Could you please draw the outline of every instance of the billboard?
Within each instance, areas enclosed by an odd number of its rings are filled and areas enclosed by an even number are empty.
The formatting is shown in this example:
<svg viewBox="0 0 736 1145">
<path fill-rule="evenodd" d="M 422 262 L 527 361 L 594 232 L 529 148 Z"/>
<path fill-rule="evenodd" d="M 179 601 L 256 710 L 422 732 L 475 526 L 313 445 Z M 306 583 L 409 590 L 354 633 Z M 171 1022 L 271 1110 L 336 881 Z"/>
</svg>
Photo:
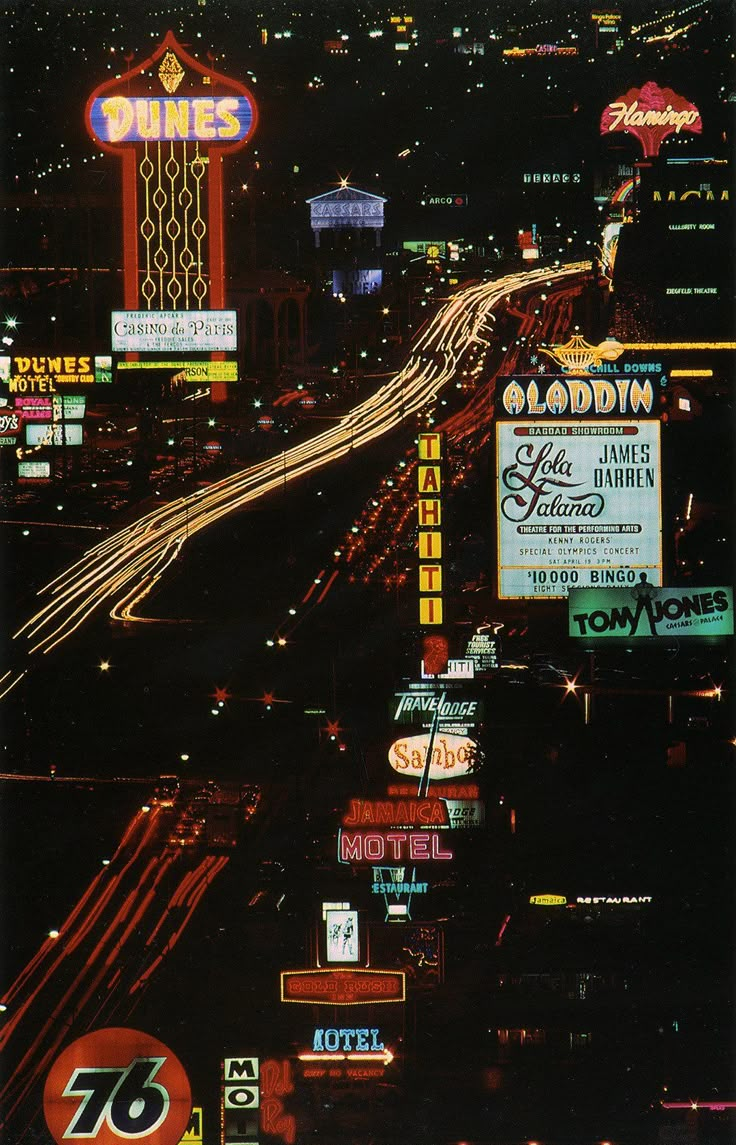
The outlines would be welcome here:
<svg viewBox="0 0 736 1145">
<path fill-rule="evenodd" d="M 564 598 L 572 587 L 634 585 L 643 572 L 656 584 L 662 583 L 660 425 L 658 421 L 554 420 L 497 422 L 497 500 L 498 596 L 502 599 L 539 598 Z"/>
<path fill-rule="evenodd" d="M 0 381 L 6 382 L 10 393 L 31 394 L 54 394 L 58 387 L 72 385 L 111 384 L 112 378 L 112 361 L 110 356 L 74 355 L 29 355 L 0 356 Z"/>
<path fill-rule="evenodd" d="M 112 352 L 211 352 L 216 351 L 233 352 L 237 350 L 237 313 L 233 310 L 187 310 L 153 311 L 130 310 L 111 312 Z"/>
<path fill-rule="evenodd" d="M 49 479 L 51 475 L 51 463 L 48 461 L 18 461 L 18 477 L 25 480 L 42 479 Z"/>
<path fill-rule="evenodd" d="M 117 363 L 118 371 L 165 370 L 173 375 L 172 380 L 196 383 L 223 382 L 231 382 L 238 381 L 238 361 L 141 360 L 129 361 L 125 360 Z"/>
<path fill-rule="evenodd" d="M 86 399 L 85 395 L 60 394 L 50 394 L 43 396 L 28 396 L 16 397 L 14 401 L 14 409 L 21 414 L 24 423 L 42 421 L 78 420 L 84 418 L 86 410 Z"/>
<path fill-rule="evenodd" d="M 436 732 L 432 740 L 432 757 L 429 770 L 429 781 L 445 780 L 472 774 L 480 768 L 483 756 L 477 744 L 465 735 Z M 388 759 L 392 768 L 400 774 L 421 779 L 426 765 L 427 753 L 429 749 L 430 733 L 398 738 L 388 749 Z"/>
<path fill-rule="evenodd" d="M 26 444 L 30 446 L 81 446 L 83 441 L 83 426 L 78 423 L 59 422 L 52 424 L 36 422 L 25 425 Z"/>
<path fill-rule="evenodd" d="M 641 579 L 631 590 L 611 589 L 572 589 L 569 596 L 569 634 L 574 637 L 610 639 L 668 639 L 685 637 L 706 638 L 734 636 L 733 593 L 731 587 L 658 588 Z"/>
<path fill-rule="evenodd" d="M 358 924 L 358 912 L 354 910 L 327 909 L 325 913 L 326 941 L 326 961 L 330 963 L 357 963 L 359 959 Z"/>
<path fill-rule="evenodd" d="M 149 1145 L 178 1145 L 189 1126 L 192 1108 L 190 1085 L 182 1064 L 169 1048 L 151 1035 L 127 1028 L 102 1028 L 86 1034 L 68 1045 L 55 1060 L 46 1079 L 43 1097 L 43 1110 L 50 1133 L 57 1145 L 84 1139 L 102 1144 L 133 1139 Z"/>
<path fill-rule="evenodd" d="M 472 697 L 464 691 L 451 690 L 454 681 L 448 681 L 446 685 L 438 686 L 428 683 L 410 683 L 404 691 L 394 693 L 394 701 L 391 705 L 391 713 L 394 722 L 405 724 L 417 723 L 425 727 L 436 726 L 447 731 L 447 725 L 475 726 L 483 717 L 483 702 Z"/>
</svg>

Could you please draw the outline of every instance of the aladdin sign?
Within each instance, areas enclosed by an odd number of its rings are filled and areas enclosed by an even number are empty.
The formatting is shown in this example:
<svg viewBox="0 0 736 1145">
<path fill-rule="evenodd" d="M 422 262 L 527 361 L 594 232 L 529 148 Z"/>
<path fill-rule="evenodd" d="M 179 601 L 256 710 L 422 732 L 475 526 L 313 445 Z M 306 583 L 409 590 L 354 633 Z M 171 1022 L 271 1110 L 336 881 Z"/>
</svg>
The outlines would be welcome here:
<svg viewBox="0 0 736 1145">
<path fill-rule="evenodd" d="M 637 416 L 652 414 L 654 406 L 654 393 L 651 381 L 627 377 L 612 379 L 535 378 L 524 377 L 508 381 L 501 390 L 500 403 L 504 413 L 509 416 L 550 416 L 595 414 Z"/>
<path fill-rule="evenodd" d="M 571 589 L 569 595 L 569 635 L 577 637 L 600 637 L 651 638 L 732 636 L 734 631 L 733 597 L 731 587 L 684 589 L 656 588 L 645 580 L 628 592 L 599 589 Z"/>
<path fill-rule="evenodd" d="M 702 123 L 699 111 L 694 105 L 668 88 L 662 89 L 654 82 L 648 82 L 640 89 L 630 89 L 624 96 L 608 105 L 602 114 L 599 131 L 603 135 L 619 131 L 627 131 L 639 139 L 645 157 L 656 157 L 664 139 L 673 134 L 679 134 L 684 130 L 698 134 L 702 133 Z"/>
</svg>

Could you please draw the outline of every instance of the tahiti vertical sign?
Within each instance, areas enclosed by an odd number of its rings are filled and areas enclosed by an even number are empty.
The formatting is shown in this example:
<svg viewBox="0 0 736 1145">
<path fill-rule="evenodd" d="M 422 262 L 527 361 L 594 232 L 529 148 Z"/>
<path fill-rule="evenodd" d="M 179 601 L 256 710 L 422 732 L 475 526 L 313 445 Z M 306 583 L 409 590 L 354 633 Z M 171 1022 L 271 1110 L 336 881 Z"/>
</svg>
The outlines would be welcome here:
<svg viewBox="0 0 736 1145">
<path fill-rule="evenodd" d="M 419 623 L 421 628 L 427 627 L 434 630 L 443 623 L 443 570 L 442 561 L 443 549 L 442 524 L 442 437 L 438 432 L 418 434 L 418 481 Z"/>
</svg>

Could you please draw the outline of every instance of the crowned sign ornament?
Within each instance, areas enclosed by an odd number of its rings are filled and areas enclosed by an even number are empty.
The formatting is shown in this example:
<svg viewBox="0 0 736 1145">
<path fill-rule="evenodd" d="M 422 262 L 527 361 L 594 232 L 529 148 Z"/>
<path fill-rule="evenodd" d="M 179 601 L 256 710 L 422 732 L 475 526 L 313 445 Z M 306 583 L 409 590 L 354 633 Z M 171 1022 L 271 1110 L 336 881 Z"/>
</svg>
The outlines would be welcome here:
<svg viewBox="0 0 736 1145">
<path fill-rule="evenodd" d="M 162 60 L 158 70 L 159 78 L 165 90 L 170 94 L 175 93 L 184 77 L 185 72 L 176 56 L 171 50 L 168 49 Z"/>
</svg>

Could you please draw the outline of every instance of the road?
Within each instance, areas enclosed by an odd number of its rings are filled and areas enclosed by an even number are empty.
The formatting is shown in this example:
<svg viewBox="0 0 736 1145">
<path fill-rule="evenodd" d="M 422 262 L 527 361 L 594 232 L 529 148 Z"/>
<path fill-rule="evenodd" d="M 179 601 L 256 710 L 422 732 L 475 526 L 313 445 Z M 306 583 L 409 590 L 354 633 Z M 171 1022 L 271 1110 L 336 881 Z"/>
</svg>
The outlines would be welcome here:
<svg viewBox="0 0 736 1145">
<path fill-rule="evenodd" d="M 101 868 L 58 931 L 52 931 L 0 1001 L 4 1021 L 0 1030 L 0 1051 L 12 1065 L 0 1090 L 1 1128 L 6 1140 L 20 1143 L 38 1112 L 38 1086 L 63 1044 L 94 1026 L 125 1024 L 155 974 L 179 942 L 205 894 L 230 861 L 227 847 L 207 845 L 205 822 L 208 807 L 214 811 L 213 792 L 197 793 L 191 790 L 173 799 L 156 795 L 133 815 L 113 856 Z M 249 801 L 236 806 L 237 832 L 260 833 L 258 814 L 261 792 L 249 791 Z"/>
<path fill-rule="evenodd" d="M 459 374 L 465 356 L 480 343 L 489 343 L 495 312 L 503 309 L 511 293 L 537 284 L 580 275 L 590 269 L 588 263 L 574 263 L 555 269 L 541 268 L 466 287 L 446 300 L 416 338 L 406 365 L 372 396 L 355 407 L 330 428 L 295 447 L 149 513 L 97 545 L 38 592 L 46 601 L 15 633 L 17 663 L 0 678 L 0 700 L 14 688 L 30 668 L 35 657 L 50 653 L 104 607 L 114 620 L 156 623 L 153 618 L 140 616 L 139 608 L 181 553 L 190 537 L 270 492 L 337 461 L 347 453 L 375 441 L 427 406 Z"/>
</svg>

